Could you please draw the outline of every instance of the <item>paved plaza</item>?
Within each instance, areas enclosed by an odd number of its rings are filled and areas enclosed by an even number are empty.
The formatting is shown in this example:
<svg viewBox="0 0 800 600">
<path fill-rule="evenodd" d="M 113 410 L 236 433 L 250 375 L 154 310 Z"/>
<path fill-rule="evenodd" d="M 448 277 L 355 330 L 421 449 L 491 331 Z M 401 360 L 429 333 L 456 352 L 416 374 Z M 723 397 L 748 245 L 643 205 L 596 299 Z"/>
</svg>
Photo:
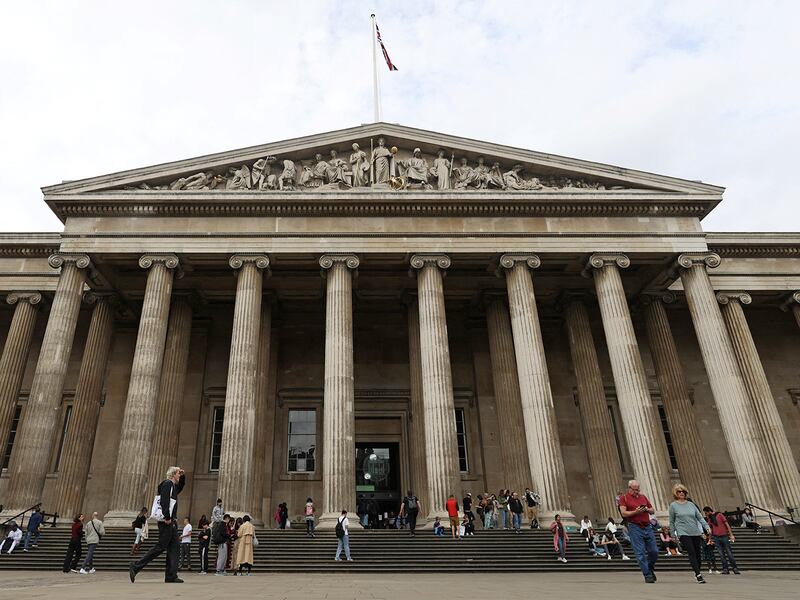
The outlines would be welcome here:
<svg viewBox="0 0 800 600">
<path fill-rule="evenodd" d="M 188 573 L 184 585 L 165 585 L 156 573 L 142 573 L 132 585 L 124 573 L 102 573 L 86 576 L 16 571 L 3 573 L 0 598 L 28 599 L 41 598 L 65 600 L 109 599 L 119 600 L 132 599 L 190 598 L 194 600 L 214 599 L 229 596 L 294 600 L 328 599 L 333 600 L 410 600 L 438 599 L 444 596 L 462 600 L 502 597 L 506 600 L 529 599 L 536 596 L 552 599 L 568 599 L 584 597 L 628 597 L 645 595 L 650 600 L 696 597 L 701 594 L 704 600 L 769 598 L 773 600 L 796 599 L 800 576 L 799 572 L 751 572 L 738 576 L 709 575 L 706 586 L 699 587 L 688 573 L 662 573 L 657 584 L 647 586 L 637 574 L 595 573 L 497 574 L 493 573 L 445 574 L 260 574 L 242 578 L 206 576 Z"/>
</svg>

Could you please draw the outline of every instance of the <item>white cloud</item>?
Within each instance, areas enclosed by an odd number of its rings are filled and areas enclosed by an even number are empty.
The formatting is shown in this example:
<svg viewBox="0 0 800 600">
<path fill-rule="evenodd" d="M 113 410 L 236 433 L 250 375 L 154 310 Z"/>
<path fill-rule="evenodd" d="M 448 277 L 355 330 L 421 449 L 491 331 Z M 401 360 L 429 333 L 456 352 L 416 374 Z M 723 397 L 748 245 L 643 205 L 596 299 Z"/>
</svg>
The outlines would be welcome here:
<svg viewBox="0 0 800 600">
<path fill-rule="evenodd" d="M 725 185 L 725 200 L 703 224 L 711 230 L 798 230 L 794 185 L 800 124 L 799 38 L 795 32 L 800 6 L 793 2 L 461 2 L 256 2 L 29 2 L 6 5 L 0 47 L 0 136 L 0 201 L 4 230 L 57 230 L 61 226 L 41 200 L 42 185 L 349 126 L 372 120 L 370 12 L 376 12 L 388 50 L 401 71 L 381 72 L 384 120 L 460 135 Z"/>
</svg>

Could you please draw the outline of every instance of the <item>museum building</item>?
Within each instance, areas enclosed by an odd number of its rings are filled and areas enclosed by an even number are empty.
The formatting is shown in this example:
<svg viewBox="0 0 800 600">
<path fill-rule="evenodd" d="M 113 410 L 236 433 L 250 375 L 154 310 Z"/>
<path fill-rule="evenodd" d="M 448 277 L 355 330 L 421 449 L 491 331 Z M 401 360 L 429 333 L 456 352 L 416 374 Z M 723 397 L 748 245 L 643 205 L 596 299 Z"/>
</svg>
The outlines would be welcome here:
<svg viewBox="0 0 800 600">
<path fill-rule="evenodd" d="M 705 233 L 701 220 L 723 200 L 724 187 L 384 123 L 378 123 L 44 187 L 44 200 L 64 224 L 62 233 L 0 233 L 0 461 L 0 503 L 9 517 L 38 503 L 65 518 L 98 510 L 108 525 L 127 526 L 140 507 L 149 506 L 168 465 L 181 465 L 188 473 L 180 510 L 196 520 L 221 496 L 228 512 L 248 513 L 268 524 L 279 501 L 296 517 L 312 496 L 324 521 L 344 509 L 355 511 L 360 495 L 393 512 L 408 488 L 420 497 L 424 515 L 441 514 L 448 495 L 535 489 L 544 514 L 614 516 L 614 498 L 634 476 L 659 512 L 667 511 L 673 482 L 683 481 L 696 502 L 726 509 L 749 503 L 782 513 L 800 506 L 800 330 L 800 233 Z"/>
</svg>

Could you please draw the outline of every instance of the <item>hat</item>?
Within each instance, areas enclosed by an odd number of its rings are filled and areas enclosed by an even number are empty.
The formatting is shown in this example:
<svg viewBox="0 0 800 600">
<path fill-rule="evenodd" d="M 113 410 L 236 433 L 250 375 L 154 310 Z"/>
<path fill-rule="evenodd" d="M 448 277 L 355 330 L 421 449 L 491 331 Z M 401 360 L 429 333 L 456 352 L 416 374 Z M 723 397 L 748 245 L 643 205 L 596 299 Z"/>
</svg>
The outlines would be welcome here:
<svg viewBox="0 0 800 600">
<path fill-rule="evenodd" d="M 467 495 L 467 496 L 471 496 L 472 494 L 468 492 Z"/>
</svg>

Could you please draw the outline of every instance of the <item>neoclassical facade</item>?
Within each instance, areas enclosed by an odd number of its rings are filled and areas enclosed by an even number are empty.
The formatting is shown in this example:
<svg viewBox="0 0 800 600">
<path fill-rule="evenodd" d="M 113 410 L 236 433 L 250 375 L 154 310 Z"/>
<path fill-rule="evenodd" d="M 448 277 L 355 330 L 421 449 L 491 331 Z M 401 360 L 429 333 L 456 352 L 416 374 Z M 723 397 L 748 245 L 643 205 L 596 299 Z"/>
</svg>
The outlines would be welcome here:
<svg viewBox="0 0 800 600">
<path fill-rule="evenodd" d="M 723 198 L 722 187 L 388 124 L 375 124 L 44 187 L 44 200 L 64 224 L 62 233 L 0 233 L 0 436 L 2 459 L 0 502 L 9 515 L 39 503 L 63 516 L 98 510 L 110 524 L 128 526 L 138 508 L 150 504 L 165 467 L 179 463 L 189 474 L 182 505 L 194 519 L 209 511 L 218 495 L 231 512 L 248 512 L 267 522 L 280 501 L 296 516 L 310 495 L 326 519 L 366 498 L 394 511 L 406 489 L 414 489 L 428 514 L 440 513 L 448 495 L 530 487 L 540 492 L 545 513 L 612 515 L 614 495 L 634 476 L 660 512 L 666 510 L 673 481 L 686 482 L 695 500 L 728 509 L 747 502 L 781 512 L 800 506 L 800 369 L 800 234 L 705 233 L 701 221 Z"/>
</svg>

